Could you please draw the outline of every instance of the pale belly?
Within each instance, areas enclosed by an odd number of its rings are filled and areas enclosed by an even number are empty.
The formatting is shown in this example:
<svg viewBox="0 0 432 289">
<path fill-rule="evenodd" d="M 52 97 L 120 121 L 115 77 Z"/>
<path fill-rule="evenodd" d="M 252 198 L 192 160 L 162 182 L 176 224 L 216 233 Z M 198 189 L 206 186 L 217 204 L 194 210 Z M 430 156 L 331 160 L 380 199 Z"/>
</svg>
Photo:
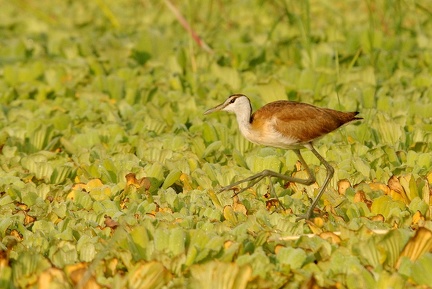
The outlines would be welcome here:
<svg viewBox="0 0 432 289">
<path fill-rule="evenodd" d="M 272 130 L 269 130 L 265 132 L 260 132 L 242 131 L 243 136 L 247 139 L 253 143 L 261 145 L 280 148 L 287 149 L 299 149 L 305 147 L 304 143 L 299 142 L 299 140 L 293 137 L 285 136 L 276 131 Z"/>
</svg>

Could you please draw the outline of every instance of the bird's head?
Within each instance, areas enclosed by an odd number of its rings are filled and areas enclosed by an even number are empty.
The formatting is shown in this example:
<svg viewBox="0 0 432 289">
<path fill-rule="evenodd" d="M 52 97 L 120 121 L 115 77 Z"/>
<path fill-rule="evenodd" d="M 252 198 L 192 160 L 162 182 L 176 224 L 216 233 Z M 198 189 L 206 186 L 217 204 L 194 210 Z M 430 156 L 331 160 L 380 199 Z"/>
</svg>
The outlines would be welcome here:
<svg viewBox="0 0 432 289">
<path fill-rule="evenodd" d="M 209 114 L 218 111 L 222 111 L 220 110 L 236 113 L 236 114 L 243 111 L 248 111 L 250 114 L 251 108 L 251 106 L 250 101 L 248 97 L 242 94 L 236 94 L 229 96 L 227 100 L 221 104 L 218 105 L 204 112 L 206 113 L 203 114 Z"/>
</svg>

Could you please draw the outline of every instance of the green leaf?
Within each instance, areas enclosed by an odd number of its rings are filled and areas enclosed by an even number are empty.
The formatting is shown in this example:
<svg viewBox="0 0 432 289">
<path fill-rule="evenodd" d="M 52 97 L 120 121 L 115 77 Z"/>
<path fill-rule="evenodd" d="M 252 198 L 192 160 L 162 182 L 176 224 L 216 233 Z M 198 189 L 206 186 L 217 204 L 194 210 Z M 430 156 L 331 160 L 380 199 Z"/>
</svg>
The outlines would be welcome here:
<svg viewBox="0 0 432 289">
<path fill-rule="evenodd" d="M 245 254 L 238 257 L 236 263 L 241 266 L 246 266 L 248 265 L 252 267 L 252 274 L 255 275 L 259 276 L 262 278 L 266 278 L 266 275 L 270 272 L 274 270 L 275 266 L 272 264 L 270 262 L 266 255 L 263 251 L 262 247 L 258 247 L 252 254 Z"/>
<path fill-rule="evenodd" d="M 77 249 L 79 256 L 80 261 L 85 262 L 91 262 L 95 257 L 97 252 L 96 251 L 94 243 L 95 243 L 95 239 L 92 239 L 91 237 L 84 235 L 78 240 L 77 245 Z"/>
<path fill-rule="evenodd" d="M 176 256 L 185 252 L 185 249 L 186 235 L 183 229 L 178 227 L 177 227 L 170 230 L 169 239 L 169 243 L 168 247 L 169 251 L 174 255 L 172 256 Z"/>
<path fill-rule="evenodd" d="M 160 183 L 163 178 L 164 180 L 164 169 L 162 164 L 158 162 L 156 162 L 151 165 L 146 167 L 147 175 L 149 177 L 156 179 L 157 179 Z"/>
<path fill-rule="evenodd" d="M 390 217 L 392 213 L 393 210 L 397 210 L 401 211 L 405 209 L 405 205 L 400 201 L 395 201 L 391 199 L 392 198 L 386 195 L 384 195 L 374 199 L 374 200 L 371 207 L 371 213 L 376 214 L 382 214 L 386 219 Z"/>
<path fill-rule="evenodd" d="M 376 130 L 379 134 L 379 142 L 382 144 L 386 144 L 390 145 L 397 144 L 404 141 L 403 133 L 399 124 L 390 120 L 388 115 L 384 114 L 378 114 L 375 121 L 371 124 L 371 128 Z"/>
<path fill-rule="evenodd" d="M 44 258 L 41 254 L 34 252 L 26 251 L 19 254 L 18 258 L 12 265 L 12 272 L 14 283 L 19 285 L 21 287 L 26 287 L 31 284 L 33 284 L 37 281 L 37 277 L 40 273 L 46 269 L 52 267 L 48 260 Z"/>
<path fill-rule="evenodd" d="M 361 158 L 356 158 L 353 163 L 354 166 L 357 171 L 361 173 L 364 177 L 369 177 L 370 175 L 370 169 L 371 171 L 370 165 L 366 164 Z"/>
<path fill-rule="evenodd" d="M 191 266 L 191 273 L 192 277 L 191 284 L 191 288 L 214 289 L 241 289 L 246 288 L 252 273 L 250 266 L 240 266 L 235 263 L 226 263 L 215 261 L 213 261 L 206 264 Z"/>
<path fill-rule="evenodd" d="M 432 285 L 432 275 L 427 273 L 428 272 L 432 272 L 432 253 L 426 253 L 423 255 L 413 264 L 411 272 L 412 272 L 412 276 L 411 276 L 417 284 L 426 286 L 430 286 L 431 283 Z"/>
<path fill-rule="evenodd" d="M 156 230 L 154 234 L 154 238 L 155 250 L 162 252 L 165 252 L 169 250 L 170 242 L 170 233 L 168 230 L 161 228 L 160 228 Z"/>
<path fill-rule="evenodd" d="M 202 158 L 205 158 L 215 153 L 220 151 L 222 146 L 222 142 L 220 141 L 216 141 L 212 143 L 205 149 L 205 150 L 202 156 Z"/>
<path fill-rule="evenodd" d="M 286 98 L 285 87 L 277 80 L 273 78 L 267 83 L 263 84 L 262 84 L 258 87 L 260 94 L 262 98 L 266 103 L 279 100 L 284 99 Z"/>
<path fill-rule="evenodd" d="M 150 255 L 153 250 L 153 246 L 150 242 L 150 239 L 146 228 L 142 226 L 139 226 L 134 228 L 130 234 L 131 237 L 130 242 L 130 246 L 132 254 L 135 260 L 143 259 L 146 260 L 150 257 Z"/>
<path fill-rule="evenodd" d="M 234 91 L 240 88 L 240 77 L 238 72 L 236 69 L 229 67 L 223 67 L 215 64 L 211 67 L 213 75 L 229 86 Z"/>
<path fill-rule="evenodd" d="M 67 265 L 69 265 L 77 262 L 78 260 L 78 255 L 76 246 L 70 243 L 70 242 L 61 241 L 56 245 L 58 246 L 52 246 L 49 251 L 49 257 L 52 263 L 56 266 L 62 268 Z"/>
<path fill-rule="evenodd" d="M 65 181 L 69 176 L 72 172 L 72 166 L 70 165 L 63 165 L 61 166 L 55 167 L 52 174 L 50 179 L 51 183 L 58 184 L 59 184 Z"/>
<path fill-rule="evenodd" d="M 381 272 L 380 273 L 377 281 L 376 288 L 389 288 L 389 287 L 397 289 L 403 289 L 407 287 L 407 281 L 400 275 L 396 273 L 391 274 L 385 271 Z"/>
<path fill-rule="evenodd" d="M 12 276 L 12 268 L 8 266 L 2 266 L 0 272 L 0 288 L 12 288 L 13 281 Z"/>
<path fill-rule="evenodd" d="M 277 259 L 279 263 L 289 265 L 291 269 L 295 270 L 300 268 L 305 264 L 307 256 L 304 250 L 290 247 L 283 247 L 277 254 Z"/>
<path fill-rule="evenodd" d="M 165 179 L 165 180 L 162 185 L 162 188 L 165 189 L 166 189 L 171 186 L 176 182 L 178 181 L 182 173 L 180 170 L 174 169 L 175 170 L 171 170 Z"/>
</svg>

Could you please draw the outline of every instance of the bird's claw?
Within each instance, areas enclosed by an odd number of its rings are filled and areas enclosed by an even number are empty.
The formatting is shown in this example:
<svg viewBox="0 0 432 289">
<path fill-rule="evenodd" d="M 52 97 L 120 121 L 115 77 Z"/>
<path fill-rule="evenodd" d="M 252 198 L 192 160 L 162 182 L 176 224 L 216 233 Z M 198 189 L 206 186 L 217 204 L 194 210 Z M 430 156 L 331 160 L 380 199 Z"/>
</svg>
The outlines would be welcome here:
<svg viewBox="0 0 432 289">
<path fill-rule="evenodd" d="M 233 189 L 235 187 L 228 185 L 230 186 L 226 186 L 219 189 L 218 192 L 219 193 Z"/>
<path fill-rule="evenodd" d="M 312 215 L 313 215 L 311 211 L 309 210 L 304 214 L 302 214 L 297 216 L 296 221 L 304 220 L 308 220 L 312 219 Z"/>
</svg>

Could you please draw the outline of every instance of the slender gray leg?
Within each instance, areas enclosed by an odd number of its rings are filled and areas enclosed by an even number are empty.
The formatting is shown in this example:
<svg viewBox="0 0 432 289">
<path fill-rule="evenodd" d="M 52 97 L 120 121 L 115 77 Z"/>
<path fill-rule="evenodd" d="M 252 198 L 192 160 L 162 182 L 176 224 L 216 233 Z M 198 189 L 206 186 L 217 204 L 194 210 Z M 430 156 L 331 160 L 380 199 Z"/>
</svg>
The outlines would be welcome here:
<svg viewBox="0 0 432 289">
<path fill-rule="evenodd" d="M 305 219 L 309 219 L 312 217 L 313 211 L 315 207 L 320 199 L 334 174 L 334 168 L 318 153 L 312 145 L 310 147 L 311 150 L 314 154 L 326 168 L 327 172 L 327 174 L 324 183 L 321 187 L 317 195 L 313 201 L 306 214 L 304 217 Z"/>
<path fill-rule="evenodd" d="M 250 188 L 260 181 L 266 177 L 273 177 L 281 179 L 289 182 L 293 182 L 302 184 L 306 185 L 310 185 L 316 181 L 315 178 L 310 169 L 304 160 L 299 149 L 294 150 L 298 157 L 301 163 L 308 173 L 309 177 L 308 179 L 302 179 L 284 175 L 270 170 L 265 170 L 261 172 L 244 179 L 231 184 L 220 189 L 219 192 L 226 191 L 231 189 L 243 183 L 247 182 L 251 182 L 249 185 L 239 191 L 238 194 Z"/>
<path fill-rule="evenodd" d="M 291 182 L 299 183 L 305 185 L 309 185 L 313 184 L 316 180 L 314 175 L 305 161 L 301 154 L 299 149 L 295 149 L 294 151 L 297 155 L 304 168 L 307 172 L 309 176 L 307 179 L 302 179 L 284 175 L 270 170 L 265 170 L 261 172 L 244 179 L 236 182 L 227 186 L 221 188 L 219 192 L 230 190 L 239 185 L 246 182 L 250 182 L 247 186 L 243 188 L 235 194 L 239 194 L 253 186 L 264 178 L 267 177 L 271 178 L 273 177 L 281 179 L 286 181 Z M 331 178 L 333 177 L 334 171 L 333 167 L 319 154 L 311 144 L 306 147 L 309 148 L 325 167 L 327 171 L 327 175 L 323 185 L 320 189 L 317 196 L 313 201 L 306 214 L 302 215 L 297 219 L 309 219 L 312 217 L 313 211 L 318 202 L 325 190 L 328 185 Z"/>
<path fill-rule="evenodd" d="M 273 177 L 278 178 L 284 180 L 288 182 L 293 182 L 302 184 L 306 185 L 310 185 L 316 181 L 315 177 L 298 149 L 294 150 L 297 155 L 304 168 L 308 174 L 308 179 L 302 179 L 284 175 L 270 170 L 265 170 L 261 172 L 244 179 L 231 184 L 220 189 L 219 192 L 230 190 L 239 185 L 246 182 L 251 182 L 246 186 L 234 194 L 237 195 L 252 187 L 257 183 L 268 176 L 270 180 L 271 192 L 277 197 L 272 186 L 271 179 Z M 281 203 L 282 208 L 284 208 Z"/>
</svg>

